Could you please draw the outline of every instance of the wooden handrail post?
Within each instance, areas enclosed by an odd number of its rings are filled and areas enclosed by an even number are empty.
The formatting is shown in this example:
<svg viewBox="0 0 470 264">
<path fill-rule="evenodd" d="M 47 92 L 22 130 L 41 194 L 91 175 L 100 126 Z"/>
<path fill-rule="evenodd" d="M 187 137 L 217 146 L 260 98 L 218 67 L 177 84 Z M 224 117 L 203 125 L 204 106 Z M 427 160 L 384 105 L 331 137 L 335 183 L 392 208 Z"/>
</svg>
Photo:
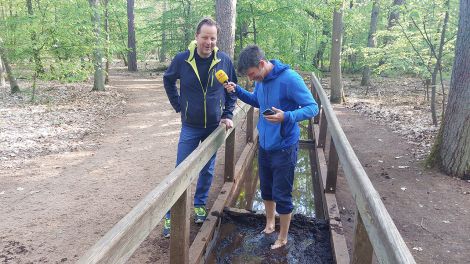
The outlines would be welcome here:
<svg viewBox="0 0 470 264">
<path fill-rule="evenodd" d="M 224 182 L 233 182 L 234 178 L 235 168 L 235 129 L 233 129 L 230 133 L 225 142 L 225 159 L 224 178 Z"/>
<path fill-rule="evenodd" d="M 333 139 L 334 138 L 331 138 L 330 145 L 328 162 L 327 177 L 326 181 L 325 192 L 331 193 L 335 193 L 336 187 L 338 168 L 338 163 L 339 159 Z"/>
<path fill-rule="evenodd" d="M 246 118 L 247 118 L 246 135 L 246 142 L 249 143 L 253 142 L 254 128 L 254 109 L 253 107 L 249 107 L 251 108 L 248 110 Z"/>
<path fill-rule="evenodd" d="M 173 206 L 171 209 L 171 225 L 170 248 L 170 264 L 189 264 L 189 256 L 190 236 L 189 238 L 190 230 L 190 212 L 191 190 L 191 184 L 184 192 Z"/>
<path fill-rule="evenodd" d="M 356 208 L 356 216 L 354 229 L 353 246 L 351 264 L 368 264 L 372 263 L 373 248 L 366 230 L 360 214 Z"/>
<path fill-rule="evenodd" d="M 317 147 L 322 148 L 324 148 L 325 147 L 326 139 L 328 124 L 327 119 L 325 113 L 325 112 L 322 108 L 320 115 L 321 115 L 320 124 L 319 139 L 318 137 Z"/>
</svg>

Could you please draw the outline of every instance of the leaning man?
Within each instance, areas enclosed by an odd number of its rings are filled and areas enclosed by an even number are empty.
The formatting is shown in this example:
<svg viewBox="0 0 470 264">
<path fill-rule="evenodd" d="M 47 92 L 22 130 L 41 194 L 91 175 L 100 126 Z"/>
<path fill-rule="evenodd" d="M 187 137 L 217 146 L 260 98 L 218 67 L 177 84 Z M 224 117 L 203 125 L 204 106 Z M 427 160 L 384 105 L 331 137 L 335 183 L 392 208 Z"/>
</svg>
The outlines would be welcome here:
<svg viewBox="0 0 470 264">
<path fill-rule="evenodd" d="M 219 70 L 224 70 L 233 82 L 237 82 L 235 70 L 231 61 L 227 54 L 220 52 L 216 46 L 219 27 L 212 18 L 204 18 L 199 23 L 196 29 L 195 40 L 191 42 L 187 50 L 177 54 L 172 61 L 163 78 L 165 89 L 170 102 L 175 111 L 181 113 L 181 119 L 182 125 L 178 145 L 176 166 L 180 164 L 203 141 L 222 123 L 229 129 L 233 126 L 232 118 L 236 100 L 235 94 L 227 92 L 224 88 L 215 78 L 215 73 Z M 195 223 L 202 224 L 208 215 L 205 207 L 214 173 L 215 153 L 201 171 L 198 178 L 194 199 Z M 164 237 L 170 237 L 170 213 L 168 212 L 165 218 L 163 233 Z M 179 78 L 179 94 L 176 84 Z"/>
</svg>

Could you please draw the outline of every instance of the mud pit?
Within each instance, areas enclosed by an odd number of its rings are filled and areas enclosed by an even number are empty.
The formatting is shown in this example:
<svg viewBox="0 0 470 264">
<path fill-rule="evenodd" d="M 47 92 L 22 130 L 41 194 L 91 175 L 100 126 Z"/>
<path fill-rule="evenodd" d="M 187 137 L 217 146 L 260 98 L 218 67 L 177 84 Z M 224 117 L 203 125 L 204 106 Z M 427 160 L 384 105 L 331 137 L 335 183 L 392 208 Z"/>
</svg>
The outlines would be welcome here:
<svg viewBox="0 0 470 264">
<path fill-rule="evenodd" d="M 226 210 L 222 216 L 221 224 L 216 243 L 209 256 L 207 263 L 211 264 L 246 263 L 277 263 L 320 264 L 333 263 L 330 239 L 329 228 L 326 221 L 318 220 L 298 214 L 293 216 L 290 227 L 287 246 L 274 250 L 270 250 L 270 245 L 274 243 L 277 237 L 279 230 L 279 221 L 277 218 L 276 232 L 268 235 L 260 233 L 263 229 L 265 224 L 265 216 L 257 214 L 243 214 L 233 213 Z"/>
</svg>

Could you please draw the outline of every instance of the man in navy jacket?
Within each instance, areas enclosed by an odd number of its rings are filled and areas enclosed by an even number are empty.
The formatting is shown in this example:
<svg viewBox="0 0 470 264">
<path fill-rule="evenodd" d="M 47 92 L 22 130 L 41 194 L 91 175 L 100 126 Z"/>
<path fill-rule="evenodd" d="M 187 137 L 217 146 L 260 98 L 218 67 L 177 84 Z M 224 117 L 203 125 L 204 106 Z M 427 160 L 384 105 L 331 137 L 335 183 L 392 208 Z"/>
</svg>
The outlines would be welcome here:
<svg viewBox="0 0 470 264">
<path fill-rule="evenodd" d="M 259 135 L 258 169 L 260 180 L 261 195 L 266 209 L 266 225 L 263 232 L 268 234 L 274 232 L 275 224 L 275 210 L 280 214 L 280 230 L 278 238 L 270 248 L 274 249 L 284 246 L 287 242 L 287 237 L 293 208 L 292 199 L 292 192 L 295 168 L 297 161 L 298 142 L 300 135 L 300 129 L 297 122 L 311 118 L 318 114 L 318 106 L 300 75 L 278 60 L 267 61 L 263 52 L 258 46 L 252 45 L 247 47 L 239 54 L 238 67 L 238 72 L 243 75 L 247 75 L 249 79 L 255 81 L 255 87 L 252 94 L 234 83 L 230 82 L 224 85 L 227 91 L 235 93 L 242 101 L 260 109 L 260 116 L 257 127 Z"/>
<path fill-rule="evenodd" d="M 216 45 L 219 28 L 215 21 L 210 18 L 204 18 L 199 23 L 196 30 L 195 40 L 191 42 L 186 51 L 179 53 L 175 56 L 163 77 L 164 85 L 169 101 L 176 112 L 180 112 L 182 125 L 178 146 L 177 157 L 177 165 L 181 163 L 195 148 L 223 122 L 228 129 L 233 126 L 232 118 L 236 100 L 235 94 L 227 92 L 221 84 L 215 79 L 215 73 L 222 68 L 233 82 L 237 82 L 235 71 L 232 63 L 227 54 L 219 51 Z M 200 172 L 194 198 L 195 222 L 200 224 L 205 220 L 207 213 L 205 206 L 214 173 L 215 154 Z M 170 214 L 167 213 L 164 226 L 163 234 L 166 238 L 170 236 Z M 179 93 L 176 84 L 178 78 L 180 82 Z"/>
</svg>

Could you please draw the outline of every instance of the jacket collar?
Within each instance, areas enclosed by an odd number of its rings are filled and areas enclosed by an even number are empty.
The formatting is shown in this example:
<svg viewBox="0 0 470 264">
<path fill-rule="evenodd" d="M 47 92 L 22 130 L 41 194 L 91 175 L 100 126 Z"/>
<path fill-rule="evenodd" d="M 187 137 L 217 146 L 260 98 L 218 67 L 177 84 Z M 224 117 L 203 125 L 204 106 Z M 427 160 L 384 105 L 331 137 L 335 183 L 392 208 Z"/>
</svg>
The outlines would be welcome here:
<svg viewBox="0 0 470 264">
<path fill-rule="evenodd" d="M 194 40 L 188 45 L 189 55 L 187 61 L 189 62 L 193 60 L 194 60 L 196 50 L 197 46 L 197 44 L 196 40 Z M 219 50 L 218 47 L 214 47 L 213 51 L 214 53 L 214 57 L 213 61 L 220 61 L 217 56 L 218 50 Z"/>
</svg>

